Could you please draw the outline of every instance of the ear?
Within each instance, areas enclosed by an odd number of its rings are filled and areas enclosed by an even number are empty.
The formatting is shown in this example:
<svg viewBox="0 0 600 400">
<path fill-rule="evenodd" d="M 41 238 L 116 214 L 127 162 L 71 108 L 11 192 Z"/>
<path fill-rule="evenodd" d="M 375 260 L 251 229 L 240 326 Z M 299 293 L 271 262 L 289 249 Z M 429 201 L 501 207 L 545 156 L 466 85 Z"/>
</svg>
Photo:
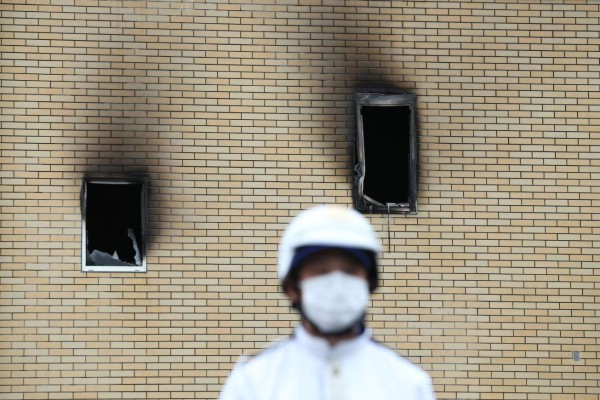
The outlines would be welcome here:
<svg viewBox="0 0 600 400">
<path fill-rule="evenodd" d="M 299 303 L 300 301 L 301 295 L 300 290 L 297 285 L 289 279 L 286 279 L 283 283 L 283 289 L 284 291 L 287 295 L 292 303 L 293 304 Z"/>
</svg>

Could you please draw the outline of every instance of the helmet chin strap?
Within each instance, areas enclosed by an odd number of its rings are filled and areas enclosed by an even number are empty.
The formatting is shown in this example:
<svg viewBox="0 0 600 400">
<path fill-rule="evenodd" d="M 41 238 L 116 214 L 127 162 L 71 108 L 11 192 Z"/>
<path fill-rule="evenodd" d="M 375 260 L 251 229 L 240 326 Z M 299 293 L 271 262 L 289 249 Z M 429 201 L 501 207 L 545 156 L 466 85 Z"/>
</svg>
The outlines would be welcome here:
<svg viewBox="0 0 600 400">
<path fill-rule="evenodd" d="M 307 317 L 303 311 L 300 302 L 293 302 L 291 307 L 300 312 L 302 320 L 307 321 L 310 325 L 313 330 L 320 335 L 324 336 L 333 337 L 340 337 L 348 335 L 356 331 L 360 333 L 364 332 L 365 326 L 364 320 L 367 313 L 365 313 L 356 321 L 349 326 L 340 330 L 331 332 L 324 332 L 318 328 L 318 326 Z"/>
</svg>

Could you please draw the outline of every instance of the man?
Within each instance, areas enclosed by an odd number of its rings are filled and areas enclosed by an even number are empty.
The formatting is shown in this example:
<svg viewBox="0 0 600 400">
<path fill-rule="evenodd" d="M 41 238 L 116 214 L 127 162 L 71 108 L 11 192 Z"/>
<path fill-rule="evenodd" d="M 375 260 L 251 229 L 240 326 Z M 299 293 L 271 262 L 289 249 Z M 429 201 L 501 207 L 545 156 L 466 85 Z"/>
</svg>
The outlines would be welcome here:
<svg viewBox="0 0 600 400">
<path fill-rule="evenodd" d="M 284 233 L 279 249 L 278 272 L 284 290 L 290 299 L 294 308 L 300 312 L 301 322 L 296 328 L 292 338 L 278 342 L 260 354 L 237 364 L 222 391 L 220 400 L 434 400 L 431 380 L 425 372 L 386 347 L 373 341 L 369 331 L 364 326 L 364 319 L 370 296 L 377 286 L 377 256 L 380 250 L 380 244 L 367 219 L 354 210 L 335 206 L 319 206 L 300 213 L 290 224 Z"/>
</svg>

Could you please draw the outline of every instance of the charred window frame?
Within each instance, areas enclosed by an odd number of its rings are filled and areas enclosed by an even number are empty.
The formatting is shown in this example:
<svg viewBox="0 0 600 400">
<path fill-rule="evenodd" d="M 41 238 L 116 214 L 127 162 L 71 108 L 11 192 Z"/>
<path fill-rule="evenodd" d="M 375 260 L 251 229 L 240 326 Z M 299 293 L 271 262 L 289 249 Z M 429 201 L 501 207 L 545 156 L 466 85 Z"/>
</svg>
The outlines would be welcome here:
<svg viewBox="0 0 600 400">
<path fill-rule="evenodd" d="M 84 178 L 82 185 L 82 272 L 146 272 L 146 244 L 147 240 L 146 225 L 148 184 L 146 179 Z"/>
<path fill-rule="evenodd" d="M 354 206 L 357 210 L 367 213 L 417 213 L 417 147 L 416 124 L 416 98 L 414 93 L 386 93 L 360 92 L 355 94 L 356 133 L 355 138 L 355 175 L 353 193 Z"/>
</svg>

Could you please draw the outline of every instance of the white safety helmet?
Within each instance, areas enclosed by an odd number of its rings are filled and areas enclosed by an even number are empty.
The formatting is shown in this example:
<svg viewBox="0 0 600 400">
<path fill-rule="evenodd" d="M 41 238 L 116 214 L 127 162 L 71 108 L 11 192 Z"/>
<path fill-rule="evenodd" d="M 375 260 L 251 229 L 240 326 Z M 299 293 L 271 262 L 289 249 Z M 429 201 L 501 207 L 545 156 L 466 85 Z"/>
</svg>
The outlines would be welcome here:
<svg viewBox="0 0 600 400">
<path fill-rule="evenodd" d="M 373 255 L 373 264 L 369 276 L 371 291 L 377 287 L 377 270 L 376 261 L 381 248 L 380 243 L 368 220 L 361 214 L 353 209 L 336 205 L 321 205 L 303 211 L 291 221 L 284 233 L 279 247 L 278 268 L 278 275 L 282 283 L 288 277 L 296 251 L 300 248 L 308 246 L 316 246 L 330 248 L 341 248 L 365 251 Z"/>
</svg>

